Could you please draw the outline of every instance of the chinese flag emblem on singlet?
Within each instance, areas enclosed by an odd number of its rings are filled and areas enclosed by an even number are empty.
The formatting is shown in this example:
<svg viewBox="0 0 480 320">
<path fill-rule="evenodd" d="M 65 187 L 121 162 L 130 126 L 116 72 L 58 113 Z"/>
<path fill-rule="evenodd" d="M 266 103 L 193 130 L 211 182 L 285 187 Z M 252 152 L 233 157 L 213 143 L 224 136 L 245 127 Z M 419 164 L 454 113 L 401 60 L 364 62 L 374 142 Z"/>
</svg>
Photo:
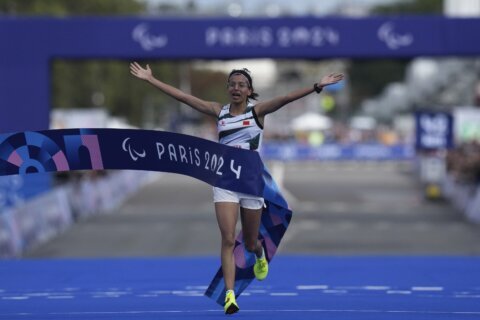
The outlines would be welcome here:
<svg viewBox="0 0 480 320">
<path fill-rule="evenodd" d="M 243 126 L 249 126 L 250 125 L 250 121 L 248 120 L 244 120 L 243 122 Z"/>
</svg>

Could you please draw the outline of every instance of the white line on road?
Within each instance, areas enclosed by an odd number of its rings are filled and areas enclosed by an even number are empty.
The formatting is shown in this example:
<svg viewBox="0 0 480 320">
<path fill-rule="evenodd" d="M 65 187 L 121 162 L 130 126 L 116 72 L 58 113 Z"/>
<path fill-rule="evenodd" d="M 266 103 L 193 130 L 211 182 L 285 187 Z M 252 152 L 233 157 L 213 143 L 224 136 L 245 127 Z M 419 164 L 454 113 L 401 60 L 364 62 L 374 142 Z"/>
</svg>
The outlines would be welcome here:
<svg viewBox="0 0 480 320">
<path fill-rule="evenodd" d="M 442 287 L 425 287 L 415 286 L 410 289 L 413 291 L 442 291 L 445 289 Z"/>
</svg>

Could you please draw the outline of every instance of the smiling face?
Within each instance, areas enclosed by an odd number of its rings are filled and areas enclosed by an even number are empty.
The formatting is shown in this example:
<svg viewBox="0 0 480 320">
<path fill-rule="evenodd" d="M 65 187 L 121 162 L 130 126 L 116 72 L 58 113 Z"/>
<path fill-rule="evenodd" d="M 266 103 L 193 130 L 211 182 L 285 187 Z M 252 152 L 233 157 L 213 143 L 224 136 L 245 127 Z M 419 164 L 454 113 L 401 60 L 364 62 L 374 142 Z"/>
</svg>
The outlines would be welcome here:
<svg viewBox="0 0 480 320">
<path fill-rule="evenodd" d="M 252 90 L 249 83 L 247 78 L 241 74 L 234 74 L 228 79 L 227 87 L 231 102 L 237 104 L 247 101 L 248 97 L 252 94 Z"/>
</svg>

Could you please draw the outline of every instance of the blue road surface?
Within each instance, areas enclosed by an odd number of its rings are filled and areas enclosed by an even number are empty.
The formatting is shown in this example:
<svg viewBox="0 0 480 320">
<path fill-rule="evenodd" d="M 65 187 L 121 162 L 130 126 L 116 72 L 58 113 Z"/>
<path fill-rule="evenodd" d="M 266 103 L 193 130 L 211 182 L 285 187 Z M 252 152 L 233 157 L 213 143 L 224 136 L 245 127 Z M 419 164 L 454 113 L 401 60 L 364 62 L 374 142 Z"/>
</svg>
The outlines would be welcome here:
<svg viewBox="0 0 480 320">
<path fill-rule="evenodd" d="M 227 317 L 247 319 L 350 319 L 480 319 L 480 258 L 459 256 L 437 257 L 408 257 L 392 256 L 384 257 L 288 256 L 279 255 L 272 262 L 269 277 L 263 282 L 254 281 L 242 296 L 237 300 L 241 308 L 240 313 L 230 316 L 225 316 L 221 307 L 202 294 L 220 264 L 217 257 L 169 258 L 29 260 L 5 260 L 0 262 L 0 319 L 213 319 L 223 319 Z"/>
</svg>

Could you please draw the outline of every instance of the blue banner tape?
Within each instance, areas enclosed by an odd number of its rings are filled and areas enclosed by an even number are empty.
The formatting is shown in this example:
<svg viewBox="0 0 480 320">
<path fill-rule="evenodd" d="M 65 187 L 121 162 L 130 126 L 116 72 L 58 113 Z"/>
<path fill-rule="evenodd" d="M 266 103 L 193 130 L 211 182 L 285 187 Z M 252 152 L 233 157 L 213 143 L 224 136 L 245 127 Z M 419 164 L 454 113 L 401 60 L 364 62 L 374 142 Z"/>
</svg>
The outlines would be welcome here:
<svg viewBox="0 0 480 320">
<path fill-rule="evenodd" d="M 145 130 L 117 129 L 66 129 L 62 130 L 31 131 L 5 134 L 0 134 L 0 175 L 26 174 L 42 172 L 53 172 L 77 170 L 123 169 L 171 172 L 191 176 L 212 185 L 235 191 L 262 196 L 264 183 L 262 178 L 263 164 L 258 153 L 231 147 L 191 136 L 168 132 Z"/>
</svg>

